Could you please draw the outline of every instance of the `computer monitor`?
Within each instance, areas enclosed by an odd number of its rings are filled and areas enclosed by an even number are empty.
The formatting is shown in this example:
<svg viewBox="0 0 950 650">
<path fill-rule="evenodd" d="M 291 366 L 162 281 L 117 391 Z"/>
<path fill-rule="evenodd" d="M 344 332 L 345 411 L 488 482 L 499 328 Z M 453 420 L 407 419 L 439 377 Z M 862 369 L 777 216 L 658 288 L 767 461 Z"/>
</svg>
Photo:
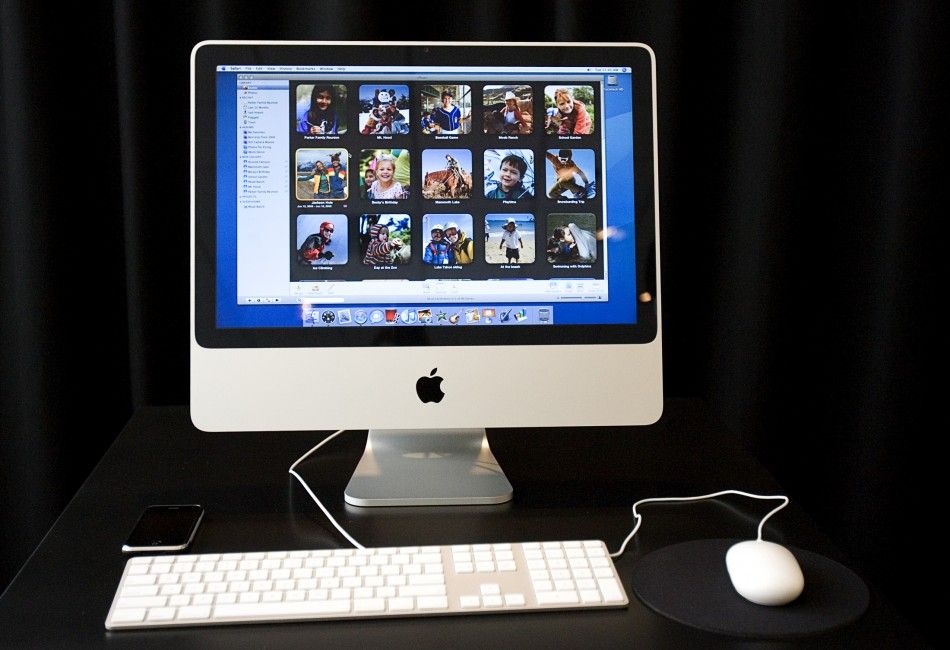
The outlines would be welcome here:
<svg viewBox="0 0 950 650">
<path fill-rule="evenodd" d="M 662 412 L 662 396 L 654 56 L 641 44 L 248 42 L 198 43 L 192 54 L 192 263 L 191 415 L 196 427 L 210 431 L 371 429 L 365 453 L 346 492 L 346 502 L 358 505 L 497 503 L 511 498 L 511 487 L 491 455 L 483 428 L 637 425 L 655 422 Z"/>
</svg>

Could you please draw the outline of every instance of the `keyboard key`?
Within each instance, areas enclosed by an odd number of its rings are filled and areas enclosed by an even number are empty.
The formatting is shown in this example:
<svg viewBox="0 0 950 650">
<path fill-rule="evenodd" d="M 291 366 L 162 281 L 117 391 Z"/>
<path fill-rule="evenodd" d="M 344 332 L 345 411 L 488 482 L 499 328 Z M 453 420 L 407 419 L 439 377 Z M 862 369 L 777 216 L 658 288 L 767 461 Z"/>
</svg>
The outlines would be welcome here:
<svg viewBox="0 0 950 650">
<path fill-rule="evenodd" d="M 520 593 L 511 593 L 504 596 L 506 606 L 513 607 L 521 607 L 525 606 L 526 602 L 524 595 Z"/>
<path fill-rule="evenodd" d="M 387 604 L 389 612 L 408 612 L 415 609 L 415 603 L 413 598 L 398 597 L 387 598 Z"/>
<path fill-rule="evenodd" d="M 448 609 L 448 600 L 446 596 L 426 596 L 417 598 L 417 604 L 420 610 L 431 610 Z"/>
<path fill-rule="evenodd" d="M 355 599 L 353 602 L 353 612 L 380 612 L 385 611 L 386 605 L 385 600 L 381 598 L 371 598 L 367 599 Z"/>
<path fill-rule="evenodd" d="M 111 616 L 111 620 L 115 623 L 136 622 L 140 622 L 145 618 L 146 612 L 146 608 L 122 608 L 114 610 Z"/>
<path fill-rule="evenodd" d="M 154 607 L 164 607 L 168 602 L 168 598 L 164 596 L 151 596 L 149 597 L 143 596 L 141 597 L 123 597 L 119 599 L 117 606 L 124 609 L 136 609 Z"/>
<path fill-rule="evenodd" d="M 585 589 L 579 591 L 579 594 L 583 603 L 597 603 L 601 601 L 600 592 L 595 589 Z"/>
<path fill-rule="evenodd" d="M 542 592 L 535 594 L 539 604 L 574 604 L 579 602 L 579 598 L 577 592 L 572 591 L 568 592 L 551 591 L 547 592 Z"/>
<path fill-rule="evenodd" d="M 328 600 L 322 601 L 284 602 L 278 603 L 262 603 L 254 605 L 220 605 L 215 607 L 215 617 L 224 620 L 237 618 L 247 620 L 274 619 L 278 617 L 297 616 L 311 614 L 339 614 L 349 612 L 351 608 L 349 600 Z"/>
<path fill-rule="evenodd" d="M 479 596 L 467 595 L 469 596 L 460 596 L 460 607 L 465 608 L 477 608 L 481 606 L 481 600 Z"/>
<path fill-rule="evenodd" d="M 147 620 L 152 621 L 168 621 L 174 619 L 177 609 L 170 607 L 164 607 L 162 608 L 152 608 L 148 610 Z"/>
<path fill-rule="evenodd" d="M 419 586 L 404 586 L 398 588 L 398 595 L 402 597 L 411 596 L 439 596 L 447 594 L 445 585 L 421 585 Z"/>
<path fill-rule="evenodd" d="M 211 613 L 211 606 L 187 606 L 185 607 L 179 608 L 177 616 L 178 620 L 191 620 L 206 619 L 210 617 Z"/>
<path fill-rule="evenodd" d="M 609 579 L 598 579 L 598 585 L 604 597 L 605 601 L 610 602 L 618 602 L 623 600 L 624 598 L 623 594 L 616 580 L 611 578 Z"/>
<path fill-rule="evenodd" d="M 123 597 L 145 596 L 153 596 L 158 595 L 159 589 L 159 585 L 142 585 L 140 586 L 132 585 L 128 585 L 123 589 L 122 594 Z"/>
</svg>

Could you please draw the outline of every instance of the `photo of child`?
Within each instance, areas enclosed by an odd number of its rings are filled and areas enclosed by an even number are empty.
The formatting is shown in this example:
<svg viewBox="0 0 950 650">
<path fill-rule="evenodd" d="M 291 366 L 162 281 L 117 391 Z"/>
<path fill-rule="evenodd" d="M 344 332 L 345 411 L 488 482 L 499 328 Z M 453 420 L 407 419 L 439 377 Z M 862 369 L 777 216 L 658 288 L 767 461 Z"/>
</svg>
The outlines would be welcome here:
<svg viewBox="0 0 950 650">
<path fill-rule="evenodd" d="M 474 242 L 469 235 L 472 229 L 473 219 L 471 214 L 426 214 L 423 218 L 422 228 L 424 243 L 423 260 L 424 264 L 441 265 L 463 265 L 470 264 L 474 259 Z M 429 239 L 425 241 L 427 232 Z"/>
<path fill-rule="evenodd" d="M 472 194 L 473 181 L 472 176 L 472 154 L 470 150 L 464 149 L 425 149 L 422 155 L 423 197 L 427 199 L 469 199 Z"/>
<path fill-rule="evenodd" d="M 534 152 L 529 149 L 490 149 L 485 151 L 484 158 L 484 183 L 485 197 L 491 199 L 514 200 L 534 197 Z"/>
<path fill-rule="evenodd" d="M 360 106 L 359 121 L 359 130 L 362 135 L 380 135 L 409 134 L 410 114 L 409 89 L 407 85 L 398 85 L 385 87 L 373 85 L 361 85 L 359 91 L 359 102 Z"/>
<path fill-rule="evenodd" d="M 597 258 L 597 244 L 595 215 L 590 213 L 574 214 L 565 214 L 553 213 L 548 215 L 546 232 L 547 236 L 545 252 L 547 261 L 552 264 L 594 263 Z"/>
<path fill-rule="evenodd" d="M 535 262 L 535 220 L 533 214 L 515 213 L 490 213 L 485 216 L 485 220 L 488 237 L 485 250 L 485 261 L 491 264 L 529 264 Z"/>
<path fill-rule="evenodd" d="M 547 151 L 545 155 L 550 164 L 546 167 L 547 197 L 554 199 L 587 199 L 596 197 L 595 174 L 595 152 L 591 149 L 553 149 Z M 592 172 L 589 177 L 585 170 Z"/>
<path fill-rule="evenodd" d="M 346 264 L 348 260 L 348 248 L 347 217 L 342 214 L 306 214 L 297 216 L 296 229 L 296 264 L 306 267 L 325 265 L 339 265 Z"/>
<path fill-rule="evenodd" d="M 424 220 L 423 228 L 423 232 L 429 232 L 429 241 L 424 245 L 423 256 L 423 263 L 431 265 L 453 265 L 454 262 L 451 245 L 445 240 L 444 233 L 445 224 L 439 223 L 426 224 Z"/>
<path fill-rule="evenodd" d="M 506 135 L 532 134 L 532 112 L 533 102 L 532 89 L 530 85 L 487 85 L 483 87 L 484 125 L 485 134 Z"/>
<path fill-rule="evenodd" d="M 365 197 L 369 187 L 371 186 L 376 179 L 375 170 L 367 167 L 363 172 L 362 176 L 360 178 L 360 192 L 361 196 Z"/>
<path fill-rule="evenodd" d="M 366 149 L 361 151 L 360 160 L 360 190 L 362 198 L 370 200 L 399 200 L 408 198 L 410 191 L 410 155 L 408 149 Z"/>
<path fill-rule="evenodd" d="M 424 86 L 421 90 L 421 103 L 422 111 L 421 126 L 423 134 L 446 135 L 471 133 L 471 90 L 468 85 L 456 84 L 433 84 Z"/>
<path fill-rule="evenodd" d="M 544 99 L 546 112 L 545 133 L 561 135 L 589 135 L 594 133 L 595 116 L 594 95 L 593 86 L 581 85 L 574 86 L 546 86 Z M 552 107 L 555 111 L 551 112 Z"/>
<path fill-rule="evenodd" d="M 313 84 L 299 84 L 296 89 L 296 132 L 306 135 L 331 135 L 342 134 L 346 132 L 346 86 L 341 84 L 320 83 Z"/>
<path fill-rule="evenodd" d="M 313 149 L 303 148 L 296 151 L 295 160 L 295 190 L 296 198 L 301 201 L 330 200 L 345 200 L 348 196 L 347 169 L 349 160 L 348 151 L 333 149 Z"/>
<path fill-rule="evenodd" d="M 363 264 L 371 266 L 379 266 L 402 265 L 409 263 L 411 256 L 411 221 L 408 214 L 365 214 L 360 217 L 359 229 L 360 237 L 360 253 Z"/>
</svg>

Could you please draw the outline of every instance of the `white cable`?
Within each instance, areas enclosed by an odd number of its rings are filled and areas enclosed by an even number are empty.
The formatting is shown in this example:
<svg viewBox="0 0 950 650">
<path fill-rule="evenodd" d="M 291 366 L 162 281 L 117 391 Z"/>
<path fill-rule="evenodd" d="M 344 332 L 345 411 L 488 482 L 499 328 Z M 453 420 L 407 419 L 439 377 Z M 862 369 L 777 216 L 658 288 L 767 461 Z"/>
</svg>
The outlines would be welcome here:
<svg viewBox="0 0 950 650">
<path fill-rule="evenodd" d="M 760 521 L 757 531 L 757 540 L 762 541 L 762 532 L 764 525 L 768 519 L 788 505 L 789 501 L 788 497 L 783 495 L 759 495 L 737 490 L 724 490 L 699 496 L 687 497 L 649 498 L 640 500 L 633 504 L 632 512 L 635 523 L 634 527 L 622 543 L 620 549 L 614 553 L 610 553 L 610 557 L 616 558 L 623 554 L 628 544 L 638 531 L 642 523 L 642 515 L 636 512 L 638 506 L 649 503 L 696 501 L 715 498 L 726 495 L 738 495 L 761 500 L 782 500 L 781 504 L 766 514 Z M 294 462 L 289 469 L 289 473 L 297 479 L 338 532 L 357 548 L 361 549 L 366 548 L 349 534 L 335 519 L 311 490 L 305 480 L 294 469 L 325 444 L 347 430 L 341 429 L 329 435 Z"/>
<path fill-rule="evenodd" d="M 342 433 L 346 431 L 344 428 L 328 436 L 298 459 L 294 462 L 288 470 L 290 474 L 296 478 L 336 529 L 342 535 L 356 548 L 361 549 L 366 548 L 356 540 L 345 530 L 340 525 L 325 507 L 312 491 L 304 480 L 295 470 L 296 466 L 306 459 L 321 447 Z"/>
<path fill-rule="evenodd" d="M 647 498 L 636 502 L 632 508 L 633 515 L 635 522 L 634 528 L 624 540 L 617 552 L 609 554 L 611 558 L 616 558 L 623 554 L 627 545 L 637 532 L 642 522 L 642 515 L 637 513 L 637 506 L 647 503 L 664 502 L 698 501 L 733 494 L 763 500 L 780 500 L 784 502 L 765 515 L 759 523 L 757 535 L 757 540 L 762 541 L 762 530 L 766 521 L 775 514 L 788 505 L 789 501 L 788 497 L 783 495 L 759 495 L 736 490 L 725 490 L 704 495 L 691 497 Z"/>
</svg>

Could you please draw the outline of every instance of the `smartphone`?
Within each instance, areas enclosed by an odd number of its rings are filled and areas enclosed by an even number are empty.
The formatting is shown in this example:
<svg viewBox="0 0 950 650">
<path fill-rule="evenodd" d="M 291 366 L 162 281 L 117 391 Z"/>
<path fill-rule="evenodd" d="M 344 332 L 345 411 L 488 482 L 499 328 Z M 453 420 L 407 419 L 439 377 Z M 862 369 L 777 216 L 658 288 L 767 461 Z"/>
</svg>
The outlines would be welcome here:
<svg viewBox="0 0 950 650">
<path fill-rule="evenodd" d="M 146 508 L 122 548 L 123 552 L 128 553 L 146 551 L 178 551 L 187 548 L 192 541 L 204 514 L 203 508 L 199 505 L 191 504 L 189 505 L 154 505 Z"/>
</svg>

